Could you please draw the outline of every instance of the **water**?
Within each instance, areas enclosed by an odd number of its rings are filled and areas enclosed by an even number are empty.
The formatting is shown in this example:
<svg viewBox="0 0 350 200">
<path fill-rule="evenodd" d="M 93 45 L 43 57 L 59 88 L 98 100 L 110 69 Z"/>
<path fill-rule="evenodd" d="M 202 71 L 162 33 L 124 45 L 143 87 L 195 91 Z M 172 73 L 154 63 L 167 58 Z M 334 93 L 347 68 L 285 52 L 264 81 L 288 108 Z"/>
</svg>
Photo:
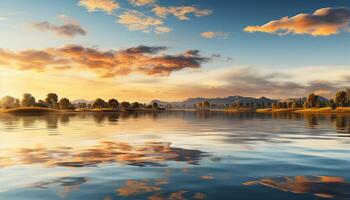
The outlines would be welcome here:
<svg viewBox="0 0 350 200">
<path fill-rule="evenodd" d="M 218 112 L 205 113 L 189 112 L 164 112 L 162 113 L 114 114 L 101 113 L 55 114 L 39 116 L 17 116 L 4 114 L 0 115 L 0 199 L 9 200 L 30 200 L 73 199 L 96 200 L 131 199 L 168 200 L 197 199 L 260 199 L 277 200 L 350 199 L 350 116 L 342 115 L 256 114 L 243 113 L 239 114 Z"/>
</svg>

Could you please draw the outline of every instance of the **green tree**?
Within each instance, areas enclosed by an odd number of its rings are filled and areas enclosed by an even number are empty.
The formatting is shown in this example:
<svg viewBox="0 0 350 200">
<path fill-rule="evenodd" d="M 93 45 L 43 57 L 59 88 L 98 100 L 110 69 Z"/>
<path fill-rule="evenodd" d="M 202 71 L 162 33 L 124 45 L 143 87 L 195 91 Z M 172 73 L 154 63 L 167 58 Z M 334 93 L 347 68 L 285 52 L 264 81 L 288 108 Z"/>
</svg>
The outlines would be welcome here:
<svg viewBox="0 0 350 200">
<path fill-rule="evenodd" d="M 63 99 L 60 99 L 58 103 L 61 110 L 62 109 L 69 109 L 71 107 L 71 103 L 70 103 L 69 99 L 65 98 L 61 98 Z"/>
<path fill-rule="evenodd" d="M 108 102 L 108 104 L 109 108 L 116 109 L 119 107 L 119 102 L 115 99 L 110 99 Z"/>
<path fill-rule="evenodd" d="M 53 108 L 57 108 L 58 106 L 58 95 L 54 93 L 48 93 L 46 98 L 45 101 L 48 106 L 48 107 Z"/>
<path fill-rule="evenodd" d="M 31 107 L 35 105 L 35 99 L 31 94 L 27 93 L 26 93 L 22 95 L 24 96 L 23 97 L 21 101 L 21 105 L 24 107 Z"/>
<path fill-rule="evenodd" d="M 336 93 L 335 102 L 337 105 L 338 106 L 342 106 L 340 107 L 346 106 L 347 102 L 347 93 L 344 91 L 339 91 Z"/>
</svg>

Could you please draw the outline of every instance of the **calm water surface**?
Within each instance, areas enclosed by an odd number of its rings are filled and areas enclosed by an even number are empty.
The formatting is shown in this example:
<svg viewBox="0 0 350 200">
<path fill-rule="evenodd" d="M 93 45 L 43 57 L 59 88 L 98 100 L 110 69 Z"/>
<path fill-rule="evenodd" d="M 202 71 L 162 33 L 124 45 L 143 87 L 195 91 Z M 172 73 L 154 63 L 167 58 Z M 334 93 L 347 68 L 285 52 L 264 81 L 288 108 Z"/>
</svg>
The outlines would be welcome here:
<svg viewBox="0 0 350 200">
<path fill-rule="evenodd" d="M 334 115 L 262 114 L 237 114 L 218 112 L 205 113 L 187 112 L 165 112 L 161 113 L 117 114 L 88 113 L 72 114 L 53 114 L 41 116 L 28 116 L 0 115 L 0 200 L 34 200 L 68 199 L 101 200 L 126 199 L 172 200 L 195 199 L 250 199 L 285 200 L 350 199 L 350 116 Z"/>
</svg>

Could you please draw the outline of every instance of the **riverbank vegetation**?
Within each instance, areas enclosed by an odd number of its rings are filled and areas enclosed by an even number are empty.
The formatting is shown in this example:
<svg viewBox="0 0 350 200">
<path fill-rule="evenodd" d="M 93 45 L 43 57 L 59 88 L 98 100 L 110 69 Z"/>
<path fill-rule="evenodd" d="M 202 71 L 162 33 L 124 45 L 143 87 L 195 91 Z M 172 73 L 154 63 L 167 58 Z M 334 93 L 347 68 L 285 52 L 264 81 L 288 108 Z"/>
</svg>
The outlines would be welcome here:
<svg viewBox="0 0 350 200">
<path fill-rule="evenodd" d="M 148 104 L 136 102 L 120 102 L 114 98 L 110 99 L 107 101 L 101 98 L 98 98 L 93 101 L 77 101 L 71 102 L 67 97 L 59 98 L 57 94 L 53 93 L 48 93 L 45 99 L 36 100 L 36 98 L 29 93 L 25 93 L 20 100 L 10 96 L 3 97 L 0 101 L 0 108 L 2 112 L 12 112 L 16 113 L 29 112 L 41 113 L 40 112 L 68 111 L 83 112 L 81 111 L 102 112 L 131 111 L 154 111 L 165 110 L 165 107 L 155 102 Z M 310 94 L 305 98 L 289 98 L 288 101 L 281 100 L 277 100 L 273 103 L 269 102 L 261 102 L 259 103 L 251 101 L 242 102 L 240 101 L 227 105 L 225 105 L 223 110 L 229 112 L 289 112 L 312 113 L 350 113 L 350 89 L 338 91 L 333 99 L 327 99 L 315 94 Z M 195 110 L 200 111 L 209 111 L 215 108 L 217 106 L 205 100 L 194 105 Z M 171 109 L 171 106 L 166 106 L 166 109 Z"/>
<path fill-rule="evenodd" d="M 47 112 L 70 111 L 80 111 L 103 112 L 128 111 L 137 111 L 141 110 L 148 111 L 155 111 L 162 110 L 157 103 L 149 104 L 149 105 L 137 102 L 132 102 L 132 103 L 124 101 L 120 103 L 118 100 L 113 98 L 106 101 L 100 98 L 98 98 L 90 103 L 81 101 L 83 102 L 72 103 L 69 99 L 64 97 L 59 99 L 58 95 L 54 93 L 48 93 L 44 100 L 36 100 L 36 98 L 28 93 L 23 94 L 22 99 L 18 99 L 10 96 L 3 97 L 0 101 L 0 108 L 2 112 L 15 113 L 24 113 L 29 112 L 38 113 Z"/>
<path fill-rule="evenodd" d="M 350 89 L 345 90 L 341 90 L 337 92 L 333 99 L 325 100 L 319 96 L 315 94 L 309 94 L 307 98 L 303 101 L 300 99 L 294 101 L 286 102 L 277 102 L 272 104 L 272 108 L 264 109 L 257 109 L 256 112 L 289 112 L 312 113 L 350 113 Z"/>
</svg>

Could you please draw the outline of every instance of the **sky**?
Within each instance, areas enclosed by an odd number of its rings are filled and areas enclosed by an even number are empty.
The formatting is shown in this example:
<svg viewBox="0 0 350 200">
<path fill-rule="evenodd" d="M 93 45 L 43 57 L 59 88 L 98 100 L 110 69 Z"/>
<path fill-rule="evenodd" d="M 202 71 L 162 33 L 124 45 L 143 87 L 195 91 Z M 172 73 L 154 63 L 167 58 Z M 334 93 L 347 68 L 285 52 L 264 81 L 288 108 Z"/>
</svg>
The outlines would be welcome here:
<svg viewBox="0 0 350 200">
<path fill-rule="evenodd" d="M 148 102 L 154 99 L 177 101 L 192 97 L 224 97 L 234 95 L 257 97 L 264 96 L 272 98 L 299 97 L 313 92 L 326 97 L 332 97 L 336 91 L 350 86 L 350 0 L 309 0 L 305 1 L 289 0 L 138 0 L 62 0 L 58 1 L 42 0 L 31 1 L 23 0 L 1 0 L 0 5 L 0 97 L 8 95 L 18 97 L 27 92 L 42 100 L 48 92 L 55 92 L 61 97 L 72 99 L 116 98 L 120 100 Z"/>
</svg>

